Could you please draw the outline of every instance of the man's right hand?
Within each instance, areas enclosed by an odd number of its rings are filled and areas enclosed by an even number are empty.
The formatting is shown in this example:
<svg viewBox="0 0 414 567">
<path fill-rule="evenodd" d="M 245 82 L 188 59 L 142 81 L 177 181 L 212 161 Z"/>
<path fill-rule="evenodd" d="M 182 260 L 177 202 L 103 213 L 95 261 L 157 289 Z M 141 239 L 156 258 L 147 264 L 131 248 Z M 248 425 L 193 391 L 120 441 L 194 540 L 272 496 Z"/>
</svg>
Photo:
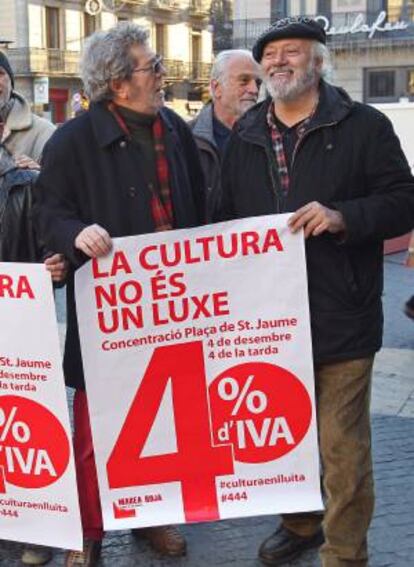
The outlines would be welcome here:
<svg viewBox="0 0 414 567">
<path fill-rule="evenodd" d="M 112 240 L 107 231 L 97 224 L 93 224 L 82 230 L 77 236 L 74 243 L 75 247 L 91 258 L 103 256 L 107 255 L 110 251 L 112 247 Z"/>
</svg>

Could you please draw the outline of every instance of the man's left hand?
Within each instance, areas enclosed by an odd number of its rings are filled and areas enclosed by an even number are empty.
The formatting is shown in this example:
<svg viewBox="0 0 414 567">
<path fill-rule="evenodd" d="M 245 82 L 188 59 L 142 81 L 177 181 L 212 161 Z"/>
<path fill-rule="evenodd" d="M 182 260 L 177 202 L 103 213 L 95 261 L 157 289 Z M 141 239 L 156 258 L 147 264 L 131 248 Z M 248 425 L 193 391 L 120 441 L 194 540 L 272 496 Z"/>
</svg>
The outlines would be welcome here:
<svg viewBox="0 0 414 567">
<path fill-rule="evenodd" d="M 44 264 L 46 268 L 50 272 L 53 282 L 63 282 L 67 276 L 68 270 L 68 262 L 65 257 L 61 254 L 55 254 L 45 259 Z"/>
<path fill-rule="evenodd" d="M 24 155 L 20 155 L 18 156 L 14 156 L 14 160 L 17 166 L 22 169 L 25 169 L 40 170 L 40 165 L 34 160 L 28 156 Z"/>
<path fill-rule="evenodd" d="M 292 233 L 297 233 L 303 226 L 305 239 L 311 236 L 318 236 L 324 232 L 328 232 L 332 234 L 337 234 L 346 231 L 346 226 L 342 214 L 338 211 L 330 209 L 315 201 L 307 204 L 296 211 L 289 219 L 288 225 Z"/>
</svg>

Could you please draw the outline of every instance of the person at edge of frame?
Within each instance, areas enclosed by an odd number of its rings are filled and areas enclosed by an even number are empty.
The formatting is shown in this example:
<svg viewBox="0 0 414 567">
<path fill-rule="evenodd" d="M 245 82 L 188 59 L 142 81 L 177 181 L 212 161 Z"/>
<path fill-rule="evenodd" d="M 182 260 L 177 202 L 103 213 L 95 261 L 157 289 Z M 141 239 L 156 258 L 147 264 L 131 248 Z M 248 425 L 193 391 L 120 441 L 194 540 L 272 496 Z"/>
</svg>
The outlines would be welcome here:
<svg viewBox="0 0 414 567">
<path fill-rule="evenodd" d="M 33 188 L 35 180 L 38 174 L 35 170 L 21 169 L 3 144 L 0 144 L 0 262 L 43 262 L 46 268 L 50 273 L 55 286 L 64 283 L 67 272 L 67 264 L 62 254 L 50 254 L 39 241 L 34 230 L 32 218 Z M 52 552 L 50 548 L 42 546 L 26 545 L 21 558 L 23 564 L 30 565 L 42 565 L 50 561 L 52 557 Z"/>
<path fill-rule="evenodd" d="M 16 164 L 19 168 L 39 169 L 44 145 L 56 129 L 55 125 L 46 119 L 38 116 L 31 111 L 29 104 L 22 94 L 15 90 L 15 81 L 13 69 L 5 53 L 0 51 L 0 141 L 13 157 Z"/>
<path fill-rule="evenodd" d="M 42 151 L 45 144 L 56 128 L 51 122 L 32 113 L 28 102 L 23 95 L 15 90 L 15 79 L 13 69 L 5 53 L 0 52 L 0 142 L 4 149 L 13 157 L 13 173 L 8 174 L 8 180 L 12 177 L 16 180 L 23 179 L 28 180 L 35 179 L 31 173 L 26 176 L 14 170 L 16 166 L 21 169 L 39 170 Z M 22 563 L 30 565 L 42 565 L 48 562 L 52 557 L 52 551 L 46 547 L 40 546 L 27 546 L 22 555 Z M 14 188 L 11 192 L 11 202 L 21 202 L 22 195 L 26 196 L 23 200 L 31 203 L 31 190 L 21 192 Z M 27 233 L 22 241 L 25 247 L 29 241 L 25 240 Z M 23 215 L 21 219 L 27 218 Z"/>
</svg>

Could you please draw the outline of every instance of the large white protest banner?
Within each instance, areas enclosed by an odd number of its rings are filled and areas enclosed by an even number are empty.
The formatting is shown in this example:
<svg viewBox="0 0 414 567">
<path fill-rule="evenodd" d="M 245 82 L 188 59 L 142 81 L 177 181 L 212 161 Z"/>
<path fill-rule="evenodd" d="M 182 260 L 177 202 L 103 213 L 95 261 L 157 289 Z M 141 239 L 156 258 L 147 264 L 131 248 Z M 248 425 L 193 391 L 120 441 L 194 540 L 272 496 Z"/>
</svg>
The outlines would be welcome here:
<svg viewBox="0 0 414 567">
<path fill-rule="evenodd" d="M 0 263 L 0 326 L 2 330 L 0 337 L 0 538 L 72 549 L 82 549 L 82 534 L 68 413 L 51 279 L 44 266 L 35 264 Z"/>
<path fill-rule="evenodd" d="M 303 234 L 292 235 L 286 227 L 288 215 L 274 215 L 175 231 L 116 239 L 110 256 L 93 260 L 80 269 L 76 276 L 76 300 L 86 384 L 105 527 L 111 529 L 219 519 L 252 515 L 321 509 L 321 503 L 311 342 Z"/>
</svg>

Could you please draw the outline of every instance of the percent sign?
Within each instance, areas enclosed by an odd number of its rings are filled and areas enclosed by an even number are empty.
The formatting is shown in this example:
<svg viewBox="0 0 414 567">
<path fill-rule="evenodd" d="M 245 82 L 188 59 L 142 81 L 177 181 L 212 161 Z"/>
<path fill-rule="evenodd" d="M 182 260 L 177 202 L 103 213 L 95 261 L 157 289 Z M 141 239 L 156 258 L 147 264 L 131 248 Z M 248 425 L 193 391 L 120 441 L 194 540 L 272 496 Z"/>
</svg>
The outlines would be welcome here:
<svg viewBox="0 0 414 567">
<path fill-rule="evenodd" d="M 229 442 L 233 444 L 234 457 L 237 462 L 246 463 L 262 463 L 272 461 L 285 455 L 299 445 L 309 429 L 312 416 L 312 401 L 302 381 L 290 371 L 275 364 L 258 361 L 239 364 L 225 370 L 210 383 L 209 389 L 211 404 L 212 426 L 214 440 L 217 444 Z"/>
<path fill-rule="evenodd" d="M 13 406 L 8 414 L 4 410 L 0 408 L 0 427 L 1 431 L 0 438 L 0 442 L 4 442 L 7 438 L 10 431 L 14 441 L 22 443 L 26 443 L 30 440 L 31 434 L 29 426 L 25 422 L 21 421 L 16 421 L 17 406 Z"/>
<path fill-rule="evenodd" d="M 249 375 L 241 389 L 238 382 L 235 378 L 229 377 L 225 377 L 220 380 L 218 387 L 218 394 L 221 399 L 225 401 L 235 401 L 231 414 L 233 416 L 237 415 L 244 401 L 246 407 L 251 413 L 256 414 L 262 413 L 266 409 L 268 401 L 266 394 L 262 391 L 258 390 L 251 390 L 251 386 L 254 379 L 254 375 Z"/>
<path fill-rule="evenodd" d="M 8 414 L 0 407 L 0 428 L 1 432 L 0 437 L 0 442 L 3 443 L 7 440 L 10 431 L 12 437 L 16 442 L 25 443 L 29 441 L 31 434 L 29 426 L 25 423 L 21 421 L 16 421 L 17 406 L 13 406 Z M 0 466 L 0 493 L 5 493 L 5 474 L 4 467 Z M 0 451 L 4 448 L 0 445 Z"/>
<path fill-rule="evenodd" d="M 13 395 L 3 395 L 0 400 L 0 493 L 5 493 L 7 484 L 27 489 L 42 488 L 56 482 L 63 474 L 67 466 L 70 453 L 70 448 L 66 432 L 57 417 L 48 410 L 45 406 L 27 398 Z M 20 420 L 20 416 L 24 416 L 24 420 Z"/>
</svg>

